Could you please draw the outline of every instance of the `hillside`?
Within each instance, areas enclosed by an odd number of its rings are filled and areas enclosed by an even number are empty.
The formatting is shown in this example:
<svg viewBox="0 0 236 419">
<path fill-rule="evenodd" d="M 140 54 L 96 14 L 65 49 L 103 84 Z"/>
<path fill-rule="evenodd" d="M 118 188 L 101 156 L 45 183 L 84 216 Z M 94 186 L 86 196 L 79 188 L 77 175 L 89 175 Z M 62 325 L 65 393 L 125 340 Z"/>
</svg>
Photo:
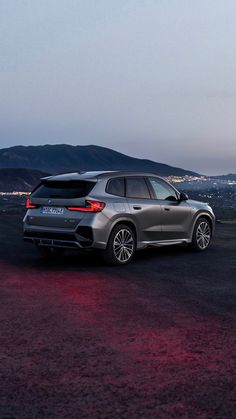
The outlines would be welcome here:
<svg viewBox="0 0 236 419">
<path fill-rule="evenodd" d="M 230 173 L 230 174 L 215 176 L 212 176 L 213 179 L 227 180 L 231 181 L 235 181 L 236 179 L 236 174 L 234 174 Z"/>
<path fill-rule="evenodd" d="M 145 171 L 152 172 L 161 176 L 178 175 L 176 176 L 192 175 L 196 173 L 180 168 L 173 167 L 165 164 L 143 159 L 134 158 L 110 149 L 94 145 L 84 146 L 74 146 L 62 144 L 60 145 L 27 146 L 16 146 L 4 149 L 0 149 L 0 168 L 21 168 L 41 170 L 50 173 L 58 173 L 83 170 L 124 170 Z"/>
<path fill-rule="evenodd" d="M 0 191 L 3 192 L 24 191 L 25 192 L 31 191 L 39 182 L 40 178 L 47 175 L 47 173 L 42 172 L 38 170 L 24 169 L 0 169 Z"/>
</svg>

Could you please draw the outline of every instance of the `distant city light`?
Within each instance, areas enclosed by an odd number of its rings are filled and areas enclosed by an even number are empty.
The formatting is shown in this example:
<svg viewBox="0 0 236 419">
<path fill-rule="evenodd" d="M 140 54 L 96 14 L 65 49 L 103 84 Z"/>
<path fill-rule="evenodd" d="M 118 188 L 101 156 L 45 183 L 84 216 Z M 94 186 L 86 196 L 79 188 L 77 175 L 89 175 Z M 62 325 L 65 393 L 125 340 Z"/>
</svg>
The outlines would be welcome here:
<svg viewBox="0 0 236 419">
<path fill-rule="evenodd" d="M 19 196 L 30 195 L 30 192 L 20 191 L 14 191 L 10 192 L 0 192 L 0 196 L 14 196 L 12 195 L 16 196 Z"/>
</svg>

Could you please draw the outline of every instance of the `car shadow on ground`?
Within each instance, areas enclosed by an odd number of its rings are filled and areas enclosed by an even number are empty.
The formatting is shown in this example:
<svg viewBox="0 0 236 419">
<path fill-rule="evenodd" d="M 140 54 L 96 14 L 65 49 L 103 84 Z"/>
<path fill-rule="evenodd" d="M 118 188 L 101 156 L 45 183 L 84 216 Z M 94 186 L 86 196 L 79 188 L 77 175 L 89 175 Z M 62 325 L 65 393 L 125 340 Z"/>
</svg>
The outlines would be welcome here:
<svg viewBox="0 0 236 419">
<path fill-rule="evenodd" d="M 26 267 L 29 269 L 35 269 L 41 271 L 47 270 L 74 271 L 84 271 L 88 270 L 105 271 L 110 270 L 124 272 L 147 267 L 149 270 L 158 263 L 167 263 L 171 260 L 175 260 L 175 264 L 182 264 L 183 259 L 191 257 L 196 252 L 191 252 L 186 245 L 176 245 L 174 246 L 169 246 L 143 249 L 138 251 L 137 252 L 133 260 L 127 265 L 120 266 L 122 265 L 115 266 L 107 265 L 103 259 L 101 252 L 91 251 L 84 252 L 68 251 L 68 250 L 62 255 L 51 258 L 45 258 L 40 255 L 37 250 L 31 247 L 26 253 L 22 254 L 17 258 L 11 258 L 11 263 L 20 268 Z"/>
</svg>

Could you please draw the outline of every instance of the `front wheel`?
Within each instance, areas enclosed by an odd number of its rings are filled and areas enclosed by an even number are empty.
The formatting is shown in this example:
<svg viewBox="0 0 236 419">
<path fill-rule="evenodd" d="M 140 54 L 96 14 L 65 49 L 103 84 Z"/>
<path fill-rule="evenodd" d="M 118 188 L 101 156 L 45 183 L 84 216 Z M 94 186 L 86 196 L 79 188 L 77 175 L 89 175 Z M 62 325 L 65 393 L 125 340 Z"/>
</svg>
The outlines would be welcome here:
<svg viewBox="0 0 236 419">
<path fill-rule="evenodd" d="M 103 254 L 105 262 L 111 265 L 124 265 L 130 262 L 133 257 L 135 253 L 136 247 L 136 241 L 134 233 L 131 228 L 126 225 L 118 224 L 120 225 L 115 226 L 110 235 L 107 245 L 107 247 Z"/>
<path fill-rule="evenodd" d="M 197 221 L 195 226 L 194 228 L 192 240 L 191 244 L 190 244 L 193 249 L 199 251 L 203 251 L 207 249 L 210 245 L 212 237 L 212 230 L 211 223 L 206 218 L 200 217 Z"/>
</svg>

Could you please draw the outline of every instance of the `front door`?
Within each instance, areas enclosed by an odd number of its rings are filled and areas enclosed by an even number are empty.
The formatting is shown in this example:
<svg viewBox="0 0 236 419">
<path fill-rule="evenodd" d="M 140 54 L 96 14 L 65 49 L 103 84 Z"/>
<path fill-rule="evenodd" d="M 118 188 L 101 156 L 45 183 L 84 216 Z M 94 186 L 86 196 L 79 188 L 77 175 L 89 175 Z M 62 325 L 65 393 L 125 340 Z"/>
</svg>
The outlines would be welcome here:
<svg viewBox="0 0 236 419">
<path fill-rule="evenodd" d="M 162 240 L 175 240 L 188 238 L 189 227 L 191 223 L 192 215 L 192 211 L 187 201 L 179 201 L 177 193 L 174 188 L 162 179 L 157 178 L 153 177 L 149 177 L 148 180 L 149 181 L 155 196 L 156 201 L 161 208 L 161 217 L 162 235 L 161 233 Z"/>
</svg>

